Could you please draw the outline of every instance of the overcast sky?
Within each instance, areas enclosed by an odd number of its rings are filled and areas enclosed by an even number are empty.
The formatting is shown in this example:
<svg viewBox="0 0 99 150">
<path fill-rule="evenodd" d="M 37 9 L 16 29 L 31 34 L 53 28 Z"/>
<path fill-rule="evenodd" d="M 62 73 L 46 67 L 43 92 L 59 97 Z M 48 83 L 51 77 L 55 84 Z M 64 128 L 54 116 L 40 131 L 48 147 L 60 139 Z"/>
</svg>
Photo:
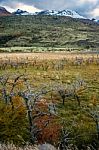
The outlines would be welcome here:
<svg viewBox="0 0 99 150">
<path fill-rule="evenodd" d="M 4 6 L 5 7 L 10 11 L 14 11 L 19 8 L 25 10 L 30 11 L 28 12 L 33 12 L 43 10 L 49 9 L 51 10 L 53 9 L 58 10 L 69 9 L 77 11 L 77 12 L 85 17 L 90 18 L 94 18 L 99 19 L 99 0 L 0 0 L 0 6 Z"/>
</svg>

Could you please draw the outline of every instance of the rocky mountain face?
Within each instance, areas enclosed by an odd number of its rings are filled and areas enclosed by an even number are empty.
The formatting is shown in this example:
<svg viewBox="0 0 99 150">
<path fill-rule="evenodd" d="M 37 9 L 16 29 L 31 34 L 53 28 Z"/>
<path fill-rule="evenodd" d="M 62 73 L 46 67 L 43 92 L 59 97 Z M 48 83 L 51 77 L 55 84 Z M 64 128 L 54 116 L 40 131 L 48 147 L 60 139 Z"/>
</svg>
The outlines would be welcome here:
<svg viewBox="0 0 99 150">
<path fill-rule="evenodd" d="M 7 11 L 4 7 L 0 7 L 0 16 L 7 16 L 11 15 L 11 13 Z"/>
<path fill-rule="evenodd" d="M 26 11 L 24 11 L 20 9 L 17 10 L 11 14 L 15 15 L 29 15 L 30 13 Z"/>
</svg>

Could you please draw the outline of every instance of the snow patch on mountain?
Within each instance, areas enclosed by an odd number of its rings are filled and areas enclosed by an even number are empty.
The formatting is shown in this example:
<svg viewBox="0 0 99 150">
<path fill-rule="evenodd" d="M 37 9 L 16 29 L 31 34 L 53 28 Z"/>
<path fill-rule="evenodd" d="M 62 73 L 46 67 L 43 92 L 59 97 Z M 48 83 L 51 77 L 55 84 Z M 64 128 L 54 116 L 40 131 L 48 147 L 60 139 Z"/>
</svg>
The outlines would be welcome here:
<svg viewBox="0 0 99 150">
<path fill-rule="evenodd" d="M 80 18 L 84 19 L 86 18 L 82 16 L 77 13 L 77 12 L 67 9 L 67 10 L 58 11 L 54 10 L 47 10 L 39 12 L 38 11 L 38 15 L 48 15 L 61 16 L 66 16 L 74 18 Z"/>
<path fill-rule="evenodd" d="M 64 10 L 62 11 L 58 11 L 58 14 L 56 15 L 63 16 L 68 16 L 74 18 L 83 18 L 84 20 L 84 17 L 80 15 L 76 12 L 71 10 Z"/>
<path fill-rule="evenodd" d="M 29 15 L 30 13 L 26 11 L 19 9 L 14 12 L 12 13 L 15 15 Z"/>
<path fill-rule="evenodd" d="M 46 15 L 59 16 L 66 16 L 74 18 L 76 18 L 87 19 L 85 18 L 77 13 L 78 12 L 73 11 L 68 9 L 59 11 L 55 10 L 45 10 L 38 12 L 33 13 L 29 13 L 29 12 L 18 9 L 18 10 L 12 13 L 15 15 Z"/>
</svg>

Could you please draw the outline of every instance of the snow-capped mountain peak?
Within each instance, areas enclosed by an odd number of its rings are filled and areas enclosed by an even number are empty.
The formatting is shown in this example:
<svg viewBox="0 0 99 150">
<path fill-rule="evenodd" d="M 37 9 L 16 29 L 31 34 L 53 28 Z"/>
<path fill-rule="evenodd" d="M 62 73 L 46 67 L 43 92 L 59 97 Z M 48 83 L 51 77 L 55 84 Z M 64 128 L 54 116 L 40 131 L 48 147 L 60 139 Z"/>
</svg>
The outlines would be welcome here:
<svg viewBox="0 0 99 150">
<path fill-rule="evenodd" d="M 31 13 L 28 12 L 20 9 L 19 9 L 14 12 L 12 13 L 15 15 L 45 15 L 58 16 L 66 16 L 74 18 L 76 18 L 87 19 L 85 18 L 75 11 L 67 9 L 65 10 L 58 10 L 60 11 L 54 10 L 44 10 L 39 12 Z"/>
<path fill-rule="evenodd" d="M 49 15 L 62 16 L 68 16 L 74 18 L 79 18 L 86 19 L 84 17 L 80 15 L 76 12 L 68 9 L 64 10 L 58 10 L 60 11 L 52 10 L 46 10 L 39 12 L 38 11 L 38 15 Z"/>
<path fill-rule="evenodd" d="M 20 9 L 19 9 L 15 12 L 22 13 L 24 11 Z"/>
<path fill-rule="evenodd" d="M 44 10 L 40 12 L 38 12 L 38 15 L 55 15 L 59 12 L 55 10 Z"/>
<path fill-rule="evenodd" d="M 29 15 L 29 12 L 19 9 L 18 9 L 14 12 L 12 13 L 15 15 Z"/>
<path fill-rule="evenodd" d="M 67 9 L 68 10 L 58 11 L 58 15 L 63 16 L 69 16 L 75 18 L 84 18 L 84 17 L 80 15 L 75 11 Z"/>
</svg>

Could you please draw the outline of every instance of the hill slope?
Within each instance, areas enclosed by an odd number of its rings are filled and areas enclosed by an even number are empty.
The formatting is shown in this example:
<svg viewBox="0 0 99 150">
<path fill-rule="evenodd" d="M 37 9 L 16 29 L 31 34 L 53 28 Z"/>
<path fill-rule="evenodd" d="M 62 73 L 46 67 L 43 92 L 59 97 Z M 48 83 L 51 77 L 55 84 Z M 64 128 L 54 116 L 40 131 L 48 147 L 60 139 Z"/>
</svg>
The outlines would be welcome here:
<svg viewBox="0 0 99 150">
<path fill-rule="evenodd" d="M 68 48 L 81 49 L 86 49 L 84 48 L 91 49 L 89 48 L 94 49 L 99 48 L 99 25 L 91 21 L 82 19 L 74 19 L 69 17 L 53 16 L 47 16 L 40 15 L 36 16 L 16 16 L 4 17 L 0 17 L 0 47 L 12 47 L 16 46 L 23 47 L 50 47 L 63 48 L 70 49 Z"/>
<path fill-rule="evenodd" d="M 0 16 L 7 16 L 11 15 L 11 13 L 7 11 L 4 7 L 0 7 Z"/>
</svg>

